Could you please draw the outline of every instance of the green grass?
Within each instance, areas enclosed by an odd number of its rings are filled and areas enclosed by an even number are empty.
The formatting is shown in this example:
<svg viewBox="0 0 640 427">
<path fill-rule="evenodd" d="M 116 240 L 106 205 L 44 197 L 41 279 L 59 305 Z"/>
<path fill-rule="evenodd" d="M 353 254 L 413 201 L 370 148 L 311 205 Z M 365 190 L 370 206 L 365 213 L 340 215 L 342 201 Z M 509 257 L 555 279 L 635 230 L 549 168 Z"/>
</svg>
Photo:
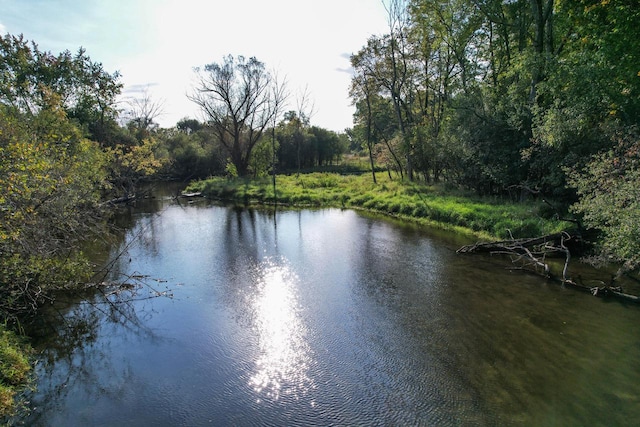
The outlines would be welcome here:
<svg viewBox="0 0 640 427">
<path fill-rule="evenodd" d="M 413 221 L 423 224 L 445 228 L 482 238 L 530 237 L 560 231 L 565 227 L 565 223 L 545 218 L 541 215 L 544 205 L 532 203 L 514 203 L 493 198 L 483 198 L 460 192 L 445 191 L 442 187 L 389 179 L 386 175 L 378 174 L 378 183 L 374 184 L 369 174 L 353 175 L 342 175 L 335 173 L 316 172 L 306 174 L 277 176 L 277 204 L 295 207 L 332 207 L 362 209 Z M 191 183 L 185 191 L 192 192 L 198 191 L 210 198 L 244 204 L 273 204 L 275 200 L 271 177 L 253 179 L 240 179 L 212 178 Z"/>
<path fill-rule="evenodd" d="M 29 350 L 27 346 L 23 344 L 15 334 L 7 330 L 4 326 L 0 325 L 0 418 L 12 415 L 16 411 L 15 395 L 27 385 L 28 381 L 28 376 L 31 369 L 28 356 Z"/>
</svg>

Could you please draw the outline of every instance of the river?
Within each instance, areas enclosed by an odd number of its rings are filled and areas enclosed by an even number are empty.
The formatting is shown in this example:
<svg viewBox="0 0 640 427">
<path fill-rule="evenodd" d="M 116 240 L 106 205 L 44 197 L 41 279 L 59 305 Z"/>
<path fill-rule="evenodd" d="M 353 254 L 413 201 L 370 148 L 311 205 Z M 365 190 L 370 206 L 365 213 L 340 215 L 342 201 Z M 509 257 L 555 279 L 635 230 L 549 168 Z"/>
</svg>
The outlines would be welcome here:
<svg viewBox="0 0 640 427">
<path fill-rule="evenodd" d="M 121 218 L 122 233 L 96 261 L 113 260 L 109 280 L 129 283 L 134 289 L 110 289 L 65 301 L 62 297 L 50 311 L 38 337 L 37 390 L 27 396 L 31 415 L 15 424 L 44 426 L 359 425 L 491 426 L 503 425 L 568 426 L 629 425 L 640 422 L 640 307 L 599 299 L 522 272 L 510 272 L 499 259 L 478 255 L 457 255 L 460 237 L 365 216 L 350 210 L 273 211 L 217 206 L 202 202 L 187 204 L 160 198 L 133 209 Z"/>
</svg>

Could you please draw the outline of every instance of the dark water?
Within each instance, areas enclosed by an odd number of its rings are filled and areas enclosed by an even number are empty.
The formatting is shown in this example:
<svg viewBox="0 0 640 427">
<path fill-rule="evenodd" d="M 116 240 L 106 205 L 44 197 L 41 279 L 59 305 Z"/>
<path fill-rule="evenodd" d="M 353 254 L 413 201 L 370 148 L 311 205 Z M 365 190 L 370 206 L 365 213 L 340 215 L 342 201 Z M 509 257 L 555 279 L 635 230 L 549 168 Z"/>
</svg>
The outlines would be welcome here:
<svg viewBox="0 0 640 427">
<path fill-rule="evenodd" d="M 457 241 L 359 215 L 353 211 L 327 210 L 277 213 L 193 204 L 168 203 L 131 212 L 122 240 L 111 252 L 112 257 L 121 251 L 111 278 L 139 286 L 134 291 L 88 296 L 89 301 L 60 303 L 53 311 L 55 324 L 41 335 L 38 391 L 29 397 L 33 413 L 23 424 L 51 426 L 353 425 L 473 425 L 598 426 L 640 424 L 640 309 L 601 300 L 525 274 L 508 272 L 493 258 L 456 255 Z"/>
</svg>

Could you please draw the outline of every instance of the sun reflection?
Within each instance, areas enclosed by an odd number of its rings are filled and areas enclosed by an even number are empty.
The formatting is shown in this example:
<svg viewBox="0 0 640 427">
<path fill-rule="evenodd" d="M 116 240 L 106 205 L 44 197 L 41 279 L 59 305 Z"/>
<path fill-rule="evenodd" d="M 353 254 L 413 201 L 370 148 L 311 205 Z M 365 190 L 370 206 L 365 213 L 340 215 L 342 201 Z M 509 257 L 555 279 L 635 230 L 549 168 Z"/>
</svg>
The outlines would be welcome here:
<svg viewBox="0 0 640 427">
<path fill-rule="evenodd" d="M 259 355 L 256 361 L 256 372 L 251 376 L 250 385 L 257 392 L 276 400 L 285 394 L 290 398 L 300 398 L 312 385 L 308 374 L 310 359 L 310 353 L 306 337 L 306 328 L 300 316 L 300 309 L 297 298 L 298 276 L 284 263 L 276 263 L 271 260 L 266 260 L 260 266 L 256 293 L 252 305 L 256 327 L 259 334 Z"/>
</svg>

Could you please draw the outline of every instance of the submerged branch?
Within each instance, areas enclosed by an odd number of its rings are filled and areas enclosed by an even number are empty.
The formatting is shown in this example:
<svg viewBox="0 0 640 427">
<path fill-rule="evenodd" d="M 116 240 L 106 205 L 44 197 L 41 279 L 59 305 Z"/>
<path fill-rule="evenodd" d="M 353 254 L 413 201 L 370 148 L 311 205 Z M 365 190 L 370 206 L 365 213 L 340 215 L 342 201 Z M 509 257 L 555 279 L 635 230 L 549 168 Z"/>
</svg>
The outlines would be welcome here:
<svg viewBox="0 0 640 427">
<path fill-rule="evenodd" d="M 589 286 L 574 281 L 567 276 L 569 264 L 571 260 L 571 252 L 566 243 L 571 240 L 577 238 L 564 231 L 559 233 L 555 233 L 533 238 L 513 239 L 491 242 L 480 242 L 470 245 L 466 245 L 458 249 L 456 253 L 486 253 L 500 255 L 508 255 L 515 269 L 530 271 L 543 276 L 549 279 L 556 280 L 567 286 L 590 293 L 595 296 L 603 297 L 611 296 L 628 301 L 640 303 L 640 297 L 625 293 L 620 286 L 614 286 L 613 282 L 609 285 L 603 283 L 599 286 Z M 546 260 L 550 256 L 556 256 L 562 254 L 565 260 L 560 278 L 553 274 L 552 270 Z"/>
</svg>

